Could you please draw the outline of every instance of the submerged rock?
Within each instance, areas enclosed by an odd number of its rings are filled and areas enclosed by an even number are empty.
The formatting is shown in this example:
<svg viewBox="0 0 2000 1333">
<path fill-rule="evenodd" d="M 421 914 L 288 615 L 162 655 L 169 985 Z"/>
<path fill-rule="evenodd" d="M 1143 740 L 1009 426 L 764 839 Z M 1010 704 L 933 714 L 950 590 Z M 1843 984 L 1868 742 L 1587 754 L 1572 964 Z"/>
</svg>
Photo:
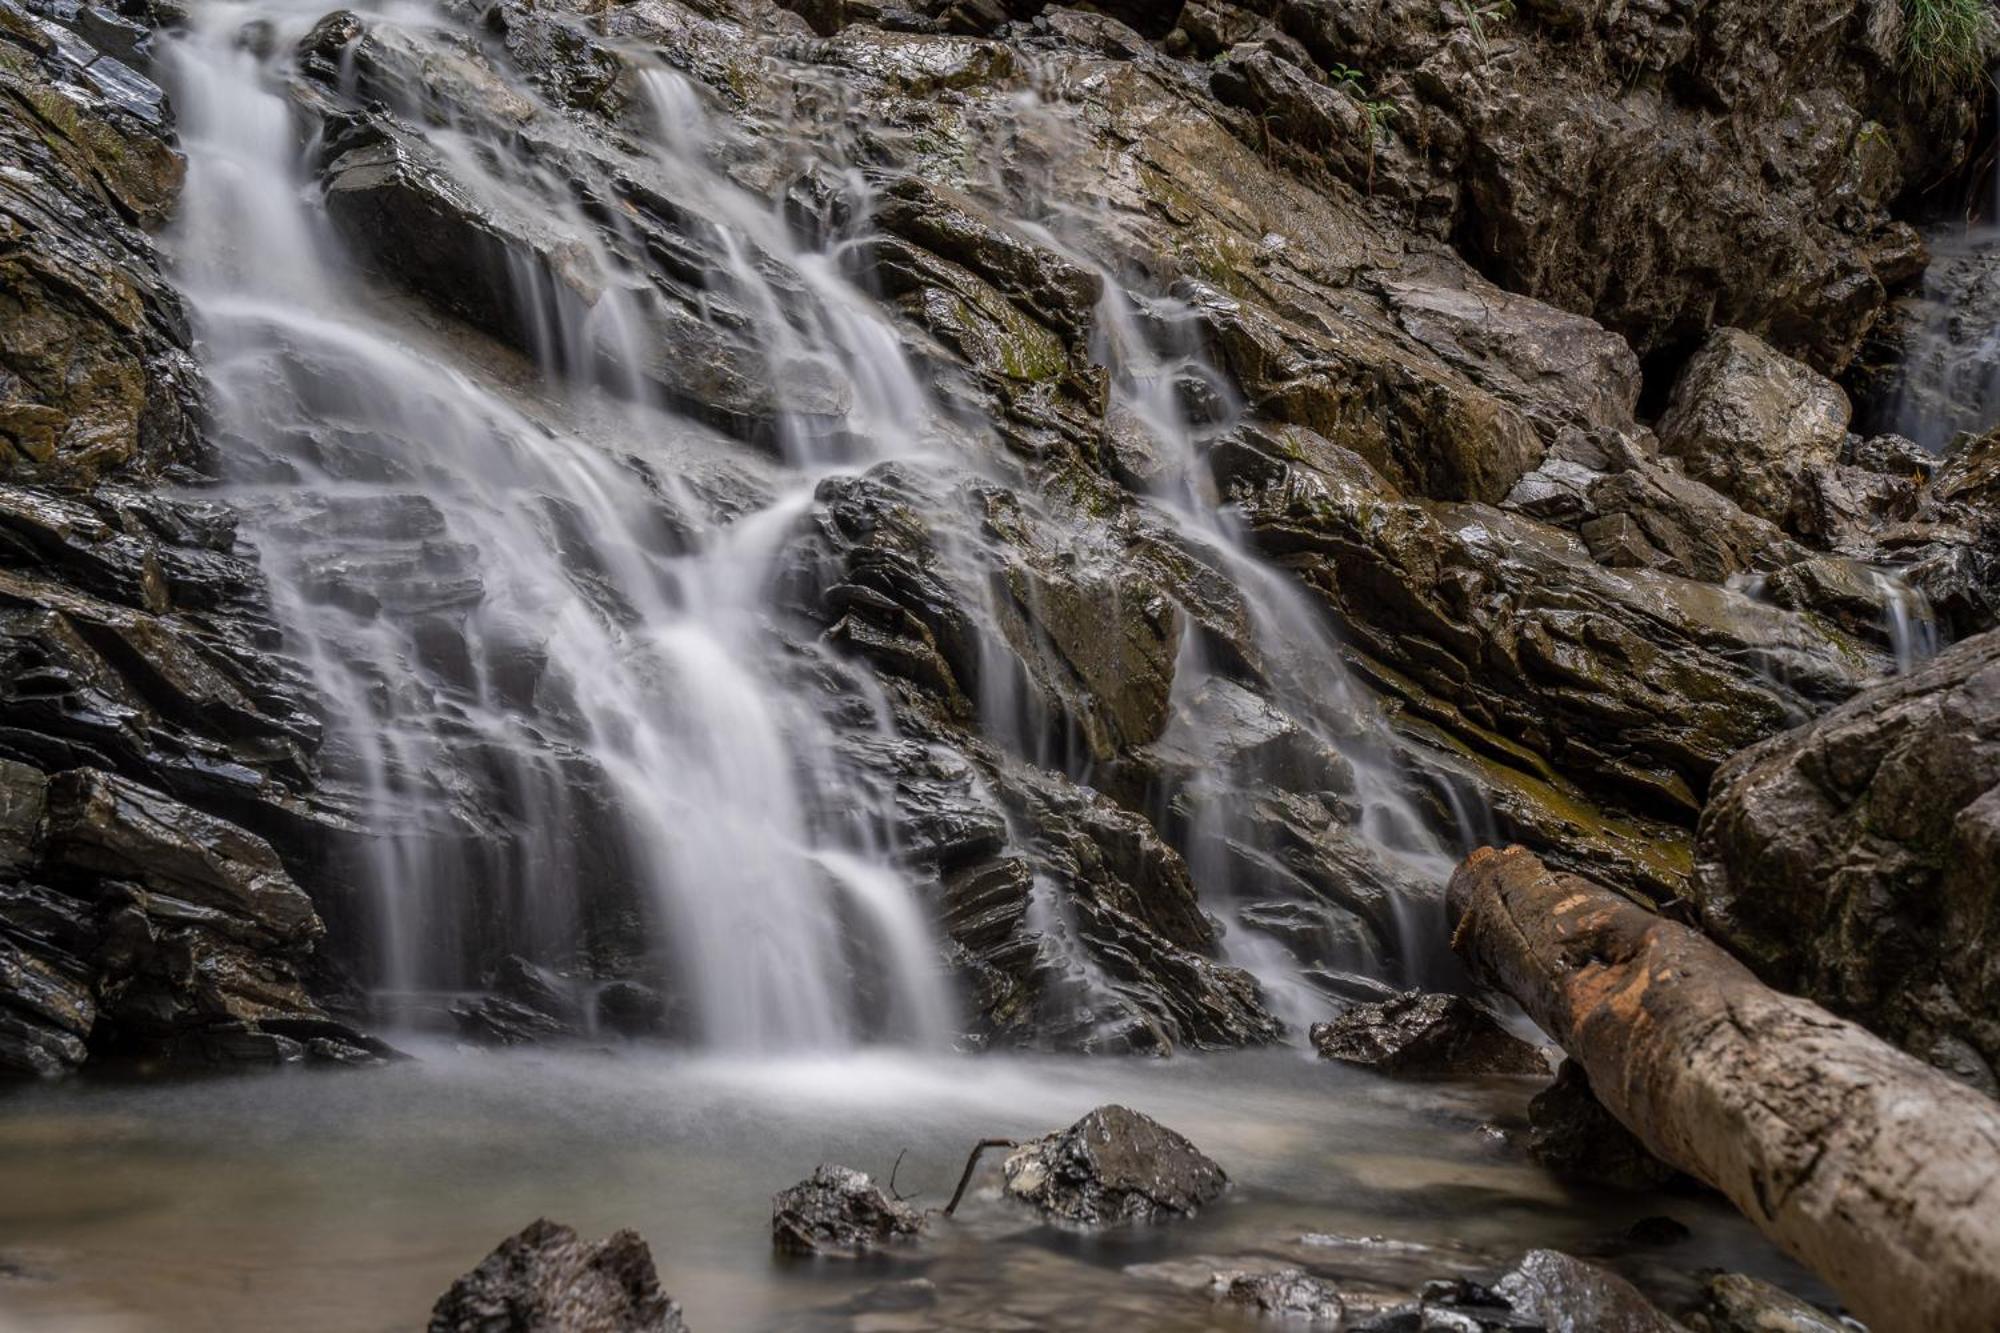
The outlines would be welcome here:
<svg viewBox="0 0 2000 1333">
<path fill-rule="evenodd" d="M 1818 720 L 1741 754 L 1724 769 L 1703 819 L 1691 892 L 1704 927 L 1774 986 L 1809 996 L 1988 1092 L 2000 1090 L 2000 967 L 1995 966 L 2000 895 L 2000 632 L 1990 632 L 1951 648 L 1931 663 L 1865 693 Z"/>
<path fill-rule="evenodd" d="M 772 1234 L 774 1246 L 783 1252 L 800 1255 L 855 1256 L 919 1236 L 925 1227 L 924 1218 L 913 1207 L 889 1196 L 867 1174 L 844 1167 L 822 1164 L 805 1180 L 773 1196 Z"/>
<path fill-rule="evenodd" d="M 1852 1333 L 1853 1326 L 1767 1282 L 1744 1274 L 1724 1273 L 1711 1278 L 1704 1289 L 1701 1306 L 1687 1316 L 1687 1324 L 1698 1333 Z"/>
<path fill-rule="evenodd" d="M 1309 1036 L 1320 1057 L 1403 1077 L 1438 1078 L 1492 1075 L 1547 1075 L 1547 1061 L 1538 1049 L 1507 1032 L 1490 1014 L 1463 996 L 1412 992 L 1390 1000 L 1353 1006 L 1331 1021 L 1313 1025 Z"/>
<path fill-rule="evenodd" d="M 1339 1326 L 1347 1309 L 1336 1286 L 1296 1268 L 1269 1272 L 1224 1272 L 1213 1275 L 1212 1288 L 1218 1301 L 1243 1307 L 1284 1322 Z"/>
<path fill-rule="evenodd" d="M 1187 1139 L 1139 1112 L 1115 1104 L 1096 1108 L 1067 1129 L 1017 1148 L 1002 1165 L 1008 1195 L 1034 1205 L 1049 1219 L 1092 1226 L 1192 1215 L 1221 1195 L 1228 1183 L 1226 1173 Z"/>
<path fill-rule="evenodd" d="M 634 1231 L 622 1230 L 599 1242 L 583 1243 L 572 1229 L 541 1218 L 502 1243 L 475 1268 L 457 1280 L 433 1307 L 427 1333 L 686 1333 L 678 1305 L 662 1291 L 648 1246 Z"/>
</svg>

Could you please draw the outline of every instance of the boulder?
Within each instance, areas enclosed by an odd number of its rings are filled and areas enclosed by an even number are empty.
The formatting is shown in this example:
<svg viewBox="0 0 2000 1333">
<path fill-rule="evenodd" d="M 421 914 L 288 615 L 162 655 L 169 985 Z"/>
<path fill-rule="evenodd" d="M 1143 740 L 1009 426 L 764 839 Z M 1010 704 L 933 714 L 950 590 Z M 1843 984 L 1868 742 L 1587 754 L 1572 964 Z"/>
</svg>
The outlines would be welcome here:
<svg viewBox="0 0 2000 1333">
<path fill-rule="evenodd" d="M 1092 1227 L 1191 1216 L 1220 1196 L 1229 1182 L 1223 1170 L 1182 1136 L 1142 1114 L 1117 1104 L 1096 1108 L 1067 1129 L 1021 1146 L 1007 1156 L 1002 1166 L 1008 1195 L 1033 1205 L 1050 1220 Z"/>
<path fill-rule="evenodd" d="M 774 1195 L 772 1202 L 772 1235 L 775 1248 L 788 1254 L 853 1257 L 918 1237 L 924 1229 L 924 1218 L 913 1207 L 887 1195 L 867 1174 L 844 1167 L 822 1164 L 805 1180 Z"/>
<path fill-rule="evenodd" d="M 1866 692 L 1811 723 L 1748 750 L 1725 766 L 1701 823 L 1691 895 L 1704 927 L 1773 986 L 1808 996 L 1990 1092 L 2000 1088 L 2000 972 L 1993 933 L 2000 883 L 2000 631 L 1957 644 L 1926 666 Z"/>
<path fill-rule="evenodd" d="M 503 1242 L 475 1268 L 458 1279 L 433 1307 L 427 1333 L 646 1333 L 686 1333 L 679 1306 L 662 1291 L 648 1246 L 636 1233 L 625 1229 L 595 1243 L 584 1243 L 572 1229 L 541 1218 Z"/>
<path fill-rule="evenodd" d="M 1312 1025 L 1309 1036 L 1320 1057 L 1400 1077 L 1421 1078 L 1457 1078 L 1496 1075 L 1547 1076 L 1548 1065 L 1540 1050 L 1509 1033 L 1486 1011 L 1463 996 L 1411 992 L 1390 1000 L 1353 1006 L 1331 1021 Z"/>
<path fill-rule="evenodd" d="M 1809 526 L 1810 485 L 1818 474 L 1834 467 L 1846 443 L 1851 410 L 1844 392 L 1830 380 L 1739 329 L 1714 330 L 1683 371 L 1658 430 L 1662 451 L 1681 460 L 1690 475 L 1732 498 L 1747 511 L 1795 531 Z"/>
</svg>

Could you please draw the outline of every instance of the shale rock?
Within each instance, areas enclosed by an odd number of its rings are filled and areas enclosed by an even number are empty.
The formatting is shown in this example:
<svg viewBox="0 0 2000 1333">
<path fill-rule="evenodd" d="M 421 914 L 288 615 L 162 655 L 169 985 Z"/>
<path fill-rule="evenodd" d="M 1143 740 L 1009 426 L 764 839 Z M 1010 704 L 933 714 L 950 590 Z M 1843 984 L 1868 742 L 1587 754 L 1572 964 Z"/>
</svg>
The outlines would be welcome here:
<svg viewBox="0 0 2000 1333">
<path fill-rule="evenodd" d="M 773 1196 L 772 1236 L 775 1247 L 787 1253 L 803 1255 L 856 1256 L 919 1236 L 924 1228 L 924 1219 L 913 1207 L 890 1197 L 865 1174 L 845 1167 L 823 1164 L 807 1179 Z"/>
<path fill-rule="evenodd" d="M 1548 1066 L 1540 1051 L 1511 1034 L 1484 1010 L 1463 996 L 1412 992 L 1384 1002 L 1356 1005 L 1329 1022 L 1312 1025 L 1310 1037 L 1321 1058 L 1373 1069 L 1382 1073 L 1411 1078 L 1474 1077 L 1485 1075 L 1546 1075 Z"/>
<path fill-rule="evenodd" d="M 1141 1113 L 1114 1104 L 1097 1108 L 1065 1130 L 1022 1146 L 1007 1157 L 1003 1165 L 1007 1193 L 1034 1206 L 1050 1219 L 1089 1227 L 1192 1215 L 1221 1195 L 1228 1182 L 1224 1171 L 1185 1138 Z"/>
<path fill-rule="evenodd" d="M 439 1298 L 430 1315 L 429 1333 L 673 1333 L 686 1333 L 678 1305 L 661 1290 L 648 1245 L 635 1233 L 626 1229 L 596 1243 L 583 1243 L 572 1229 L 541 1218 L 505 1241 Z"/>
<path fill-rule="evenodd" d="M 197 379 L 182 302 L 164 280 L 145 228 L 162 223 L 173 206 L 183 173 L 160 89 L 80 35 L 6 1 L 0 17 L 0 201 L 5 257 L 0 263 L 0 479 L 85 486 L 114 472 L 145 476 L 196 456 Z"/>
<path fill-rule="evenodd" d="M 1991 1092 L 2000 1055 L 2000 975 L 1991 934 L 2000 868 L 2000 633 L 1987 633 L 1953 647 L 1925 667 L 1867 692 L 1812 723 L 1749 750 L 1725 767 L 1702 822 L 1692 894 L 1704 927 L 1774 986 L 1806 995 Z"/>
</svg>

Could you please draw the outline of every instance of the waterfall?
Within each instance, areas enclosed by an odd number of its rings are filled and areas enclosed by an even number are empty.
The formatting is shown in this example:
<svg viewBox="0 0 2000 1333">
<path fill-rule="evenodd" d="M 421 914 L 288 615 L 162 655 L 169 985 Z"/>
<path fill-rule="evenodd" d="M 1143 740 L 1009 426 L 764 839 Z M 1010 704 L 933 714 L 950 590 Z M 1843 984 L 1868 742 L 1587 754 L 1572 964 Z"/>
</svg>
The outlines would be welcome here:
<svg viewBox="0 0 2000 1333">
<path fill-rule="evenodd" d="M 768 605 L 774 559 L 825 470 L 774 470 L 749 514 L 726 522 L 679 465 L 703 433 L 642 390 L 639 309 L 610 281 L 588 306 L 517 273 L 544 372 L 601 381 L 573 410 L 531 385 L 510 395 L 453 367 L 447 346 L 368 296 L 319 220 L 301 178 L 291 114 L 266 61 L 239 47 L 238 29 L 261 11 L 210 4 L 168 57 L 189 163 L 186 212 L 171 245 L 208 356 L 230 497 L 270 579 L 289 645 L 310 664 L 331 716 L 327 766 L 356 784 L 374 837 L 372 985 L 390 993 L 470 986 L 482 929 L 550 961 L 579 945 L 579 879 L 627 874 L 640 887 L 663 971 L 695 1002 L 694 1032 L 709 1044 L 734 1048 L 823 1047 L 881 1035 L 935 1044 L 956 1027 L 927 920 L 879 842 L 885 811 L 830 807 L 821 795 L 844 785 L 827 703 L 804 678 L 828 673 L 868 708 L 872 681 L 784 635 Z M 915 382 L 891 338 L 842 286 L 827 256 L 791 251 L 774 216 L 757 217 L 701 161 L 702 125 L 664 102 L 663 151 L 721 210 L 731 268 L 744 289 L 760 281 L 745 253 L 777 254 L 803 280 L 772 356 L 774 377 L 805 361 L 841 378 L 853 403 L 840 432 L 886 452 L 911 441 L 887 426 L 917 420 Z M 439 131 L 432 144 L 479 189 L 537 206 L 531 167 L 511 177 L 469 126 Z M 802 465 L 822 454 L 810 423 L 786 422 L 785 454 Z M 866 1012 L 850 979 L 859 970 L 888 977 L 883 1003 Z M 295 39 L 317 10 L 285 16 L 282 38 Z"/>
<path fill-rule="evenodd" d="M 166 56 L 189 162 L 186 208 L 170 242 L 212 379 L 227 494 L 269 578 L 289 649 L 308 665 L 330 716 L 323 766 L 367 824 L 364 980 L 386 1020 L 482 984 L 485 962 L 503 951 L 558 970 L 585 953 L 628 911 L 644 919 L 647 957 L 621 961 L 687 1002 L 686 1035 L 722 1049 L 825 1048 L 878 1039 L 940 1045 L 959 1027 L 934 911 L 898 846 L 894 786 L 856 770 L 854 731 L 895 738 L 885 687 L 789 612 L 779 585 L 824 487 L 888 465 L 942 486 L 1018 486 L 988 423 L 939 388 L 890 309 L 857 279 L 878 177 L 852 167 L 840 142 L 786 141 L 830 202 L 811 227 L 725 168 L 745 134 L 658 53 L 635 50 L 616 161 L 584 168 L 562 152 L 565 122 L 529 84 L 481 84 L 494 124 L 341 57 L 341 89 L 407 116 L 470 213 L 522 236 L 493 267 L 482 322 L 509 326 L 504 341 L 452 328 L 377 287 L 333 226 L 309 167 L 344 144 L 299 144 L 286 60 L 320 13 L 293 0 L 205 4 Z M 1416 985 L 1449 983 L 1439 887 L 1457 853 L 1431 825 L 1450 817 L 1464 838 L 1493 834 L 1478 794 L 1408 751 L 1347 672 L 1326 615 L 1292 577 L 1262 559 L 1208 470 L 1207 449 L 1244 418 L 1232 386 L 1202 354 L 1199 296 L 1149 293 L 1018 183 L 1001 200 L 1023 235 L 1103 279 L 1090 354 L 1108 372 L 1109 410 L 1146 437 L 1164 465 L 1141 505 L 1241 598 L 1266 708 L 1341 771 L 1339 800 L 1299 807 L 1351 852 L 1374 915 L 1345 934 L 1319 906 L 1290 904 L 1255 802 L 1283 782 L 1271 769 L 1196 772 L 1163 830 L 1181 850 L 1229 961 L 1249 971 L 1295 1030 L 1326 1010 L 1326 969 Z M 1095 777 L 1003 631 L 997 584 L 1010 556 L 966 514 L 922 496 L 944 578 L 987 627 L 976 643 L 978 724 L 1010 756 L 1087 786 Z M 666 316 L 629 257 L 647 244 L 621 206 L 669 214 L 708 329 L 749 330 L 754 364 L 715 360 L 769 401 L 769 420 L 716 411 L 656 362 Z M 1184 621 L 1169 703 L 1173 741 L 1193 754 L 1223 743 L 1210 710 L 1243 684 Z M 1027 922 L 1102 990 L 1117 984 L 1075 944 L 1074 925 L 1038 871 Z"/>
</svg>

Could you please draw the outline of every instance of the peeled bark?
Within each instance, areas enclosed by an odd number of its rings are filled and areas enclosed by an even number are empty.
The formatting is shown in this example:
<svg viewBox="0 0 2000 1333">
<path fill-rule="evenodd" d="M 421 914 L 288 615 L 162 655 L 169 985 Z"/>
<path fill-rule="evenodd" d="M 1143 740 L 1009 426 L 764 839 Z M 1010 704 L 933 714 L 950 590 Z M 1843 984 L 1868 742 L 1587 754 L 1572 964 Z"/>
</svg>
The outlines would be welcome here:
<svg viewBox="0 0 2000 1333">
<path fill-rule="evenodd" d="M 1876 1333 L 1989 1333 L 2000 1328 L 2000 1105 L 1805 1000 L 1772 991 L 1713 942 L 1585 879 L 1551 872 L 1524 849 L 1476 851 L 1455 873 L 1449 889 L 1455 947 L 1479 979 L 1509 994 L 1582 1065 L 1600 1100 L 1656 1154 L 1722 1191 L 1772 1239 L 1823 1277 Z"/>
</svg>

